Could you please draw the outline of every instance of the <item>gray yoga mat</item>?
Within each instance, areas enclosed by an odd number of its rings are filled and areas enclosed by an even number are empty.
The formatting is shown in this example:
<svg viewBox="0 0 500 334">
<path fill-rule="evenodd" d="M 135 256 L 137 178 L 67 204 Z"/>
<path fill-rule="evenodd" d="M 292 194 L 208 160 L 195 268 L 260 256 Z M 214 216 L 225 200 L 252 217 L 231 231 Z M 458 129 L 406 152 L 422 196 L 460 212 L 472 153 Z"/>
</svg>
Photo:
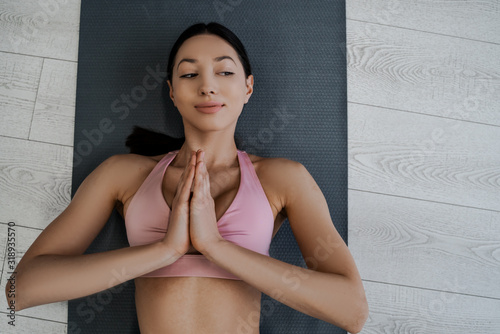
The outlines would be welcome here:
<svg viewBox="0 0 500 334">
<path fill-rule="evenodd" d="M 73 194 L 86 176 L 105 159 L 113 154 L 126 153 L 125 140 L 135 124 L 179 137 L 184 136 L 181 118 L 168 97 L 168 89 L 162 82 L 170 49 L 178 35 L 193 23 L 215 21 L 227 26 L 241 39 L 247 50 L 255 78 L 254 93 L 239 119 L 235 133 L 243 140 L 238 148 L 263 157 L 283 157 L 301 162 L 310 172 L 325 195 L 334 225 L 347 242 L 347 111 L 345 45 L 345 1 L 266 1 L 262 0 L 178 1 L 84 0 L 81 10 L 74 149 Z M 139 333 L 134 302 L 134 284 L 133 280 L 90 296 L 69 301 L 68 333 Z M 263 294 L 260 333 L 347 333 L 333 325 L 301 313 Z M 100 252 L 128 246 L 123 219 L 114 211 L 108 222 L 86 253 Z M 272 257 L 295 265 L 306 266 L 287 220 L 273 240 L 270 251 Z"/>
</svg>

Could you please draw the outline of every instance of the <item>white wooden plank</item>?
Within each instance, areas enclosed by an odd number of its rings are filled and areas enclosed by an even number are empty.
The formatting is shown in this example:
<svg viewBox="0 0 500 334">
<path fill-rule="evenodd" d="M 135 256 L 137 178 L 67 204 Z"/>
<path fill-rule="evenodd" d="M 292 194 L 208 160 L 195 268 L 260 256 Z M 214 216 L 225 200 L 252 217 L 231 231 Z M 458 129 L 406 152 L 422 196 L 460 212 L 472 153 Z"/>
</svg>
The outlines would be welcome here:
<svg viewBox="0 0 500 334">
<path fill-rule="evenodd" d="M 347 31 L 348 101 L 419 113 L 442 116 L 455 119 L 463 119 L 487 124 L 500 125 L 500 69 L 500 45 L 492 44 L 385 26 L 348 20 Z"/>
<path fill-rule="evenodd" d="M 500 211 L 500 135 L 499 127 L 454 120 L 349 103 L 348 108 L 348 155 L 349 171 L 348 180 L 349 188 L 387 194 Z"/>
<path fill-rule="evenodd" d="M 22 1 L 14 0 L 2 0 L 0 4 L 0 40 L 0 50 L 9 52 L 76 61 L 78 52 L 79 30 L 80 0 L 50 1 L 26 0 Z"/>
<path fill-rule="evenodd" d="M 0 280 L 3 274 L 4 266 L 3 264 L 6 260 L 7 254 L 6 248 L 7 244 L 8 228 L 9 219 L 6 219 L 1 213 L 0 220 L 0 261 L 3 261 L 0 265 Z M 0 305 L 2 298 L 2 294 L 0 294 Z"/>
<path fill-rule="evenodd" d="M 35 104 L 36 94 L 39 82 L 42 65 L 42 59 L 35 57 L 16 55 L 0 52 L 0 135 L 27 139 L 29 133 L 31 121 Z"/>
<path fill-rule="evenodd" d="M 27 316 L 42 319 L 52 320 L 60 322 L 67 323 L 67 301 L 60 302 L 37 306 L 29 308 L 16 312 L 16 316 Z M 14 243 L 16 263 L 18 263 L 31 245 L 41 232 L 40 230 L 18 226 L 14 227 L 15 239 Z M 8 259 L 4 257 L 4 261 L 3 266 L 4 270 L 0 279 L 0 291 L 5 291 L 5 287 L 12 271 L 5 262 Z M 0 224 L 0 234 L 6 234 L 8 230 L 6 224 Z M 3 292 L 0 296 L 0 300 L 6 301 Z M 6 312 L 6 307 L 1 310 Z M 5 249 L 5 243 L 1 249 Z"/>
<path fill-rule="evenodd" d="M 71 200 L 72 147 L 68 147 L 4 137 L 0 137 L 0 152 L 2 152 L 0 162 L 0 202 L 2 206 L 2 219 L 13 219 L 19 225 L 43 229 L 65 209 Z"/>
<path fill-rule="evenodd" d="M 0 321 L 0 333 L 9 334 L 67 334 L 67 325 L 64 323 L 56 322 L 33 318 L 16 315 L 15 320 L 15 326 L 10 326 L 8 322 L 9 320 L 7 314 L 2 311 L 0 313 L 0 317 L 3 321 Z"/>
<path fill-rule="evenodd" d="M 489 297 L 500 298 L 500 212 L 489 211 L 371 193 L 349 190 L 349 222 L 348 227 L 349 247 L 355 259 L 362 278 L 367 280 L 398 284 Z"/>
<path fill-rule="evenodd" d="M 386 25 L 406 28 L 489 42 L 500 44 L 500 2 L 496 0 L 473 0 L 463 1 L 447 0 L 443 1 L 423 0 L 414 1 L 392 0 L 358 0 L 354 1 L 348 0 L 346 4 L 346 13 L 347 19 L 353 19 Z"/>
<path fill-rule="evenodd" d="M 360 334 L 375 334 L 385 333 L 389 334 L 400 333 L 405 333 L 441 334 L 445 333 L 462 334 L 497 334 L 500 328 L 500 300 L 427 290 L 369 282 L 364 281 L 369 307 L 369 318 Z"/>
<path fill-rule="evenodd" d="M 73 146 L 74 130 L 77 64 L 73 62 L 45 59 L 41 76 L 34 114 L 29 139 L 39 141 L 65 145 Z"/>
</svg>

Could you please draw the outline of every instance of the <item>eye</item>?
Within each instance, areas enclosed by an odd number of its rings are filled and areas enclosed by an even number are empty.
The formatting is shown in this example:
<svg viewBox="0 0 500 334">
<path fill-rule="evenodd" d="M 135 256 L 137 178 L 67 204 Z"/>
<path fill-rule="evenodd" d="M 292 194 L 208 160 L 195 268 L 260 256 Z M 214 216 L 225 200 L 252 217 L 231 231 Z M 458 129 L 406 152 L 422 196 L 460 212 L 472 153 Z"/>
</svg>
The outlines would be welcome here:
<svg viewBox="0 0 500 334">
<path fill-rule="evenodd" d="M 235 74 L 233 72 L 226 71 L 224 72 L 219 72 L 224 75 L 222 76 L 229 76 Z"/>
<path fill-rule="evenodd" d="M 180 78 L 191 78 L 197 75 L 196 73 L 190 73 L 180 76 Z"/>
</svg>

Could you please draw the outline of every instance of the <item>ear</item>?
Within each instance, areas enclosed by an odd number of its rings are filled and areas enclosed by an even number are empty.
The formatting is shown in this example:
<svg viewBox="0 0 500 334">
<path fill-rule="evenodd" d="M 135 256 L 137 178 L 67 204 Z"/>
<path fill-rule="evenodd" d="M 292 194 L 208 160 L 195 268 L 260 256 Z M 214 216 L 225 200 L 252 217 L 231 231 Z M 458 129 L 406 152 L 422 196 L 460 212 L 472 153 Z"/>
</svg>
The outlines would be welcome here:
<svg viewBox="0 0 500 334">
<path fill-rule="evenodd" d="M 247 90 L 245 98 L 245 105 L 249 100 L 249 99 L 253 92 L 254 79 L 253 75 L 249 75 L 246 80 L 246 84 Z"/>
<path fill-rule="evenodd" d="M 171 83 L 170 80 L 167 80 L 167 82 L 169 89 L 169 95 L 174 104 L 174 106 L 176 106 L 174 97 L 173 92 L 173 88 Z"/>
</svg>

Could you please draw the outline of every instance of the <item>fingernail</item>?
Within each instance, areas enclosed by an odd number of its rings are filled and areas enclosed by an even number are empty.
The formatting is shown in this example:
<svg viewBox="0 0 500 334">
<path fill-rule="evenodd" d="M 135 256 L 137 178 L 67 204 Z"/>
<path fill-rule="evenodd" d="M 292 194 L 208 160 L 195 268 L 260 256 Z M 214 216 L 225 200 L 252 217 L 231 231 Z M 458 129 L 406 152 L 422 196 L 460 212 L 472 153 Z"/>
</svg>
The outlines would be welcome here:
<svg viewBox="0 0 500 334">
<path fill-rule="evenodd" d="M 203 159 L 205 154 L 205 153 L 203 150 L 201 154 L 201 159 Z"/>
</svg>

